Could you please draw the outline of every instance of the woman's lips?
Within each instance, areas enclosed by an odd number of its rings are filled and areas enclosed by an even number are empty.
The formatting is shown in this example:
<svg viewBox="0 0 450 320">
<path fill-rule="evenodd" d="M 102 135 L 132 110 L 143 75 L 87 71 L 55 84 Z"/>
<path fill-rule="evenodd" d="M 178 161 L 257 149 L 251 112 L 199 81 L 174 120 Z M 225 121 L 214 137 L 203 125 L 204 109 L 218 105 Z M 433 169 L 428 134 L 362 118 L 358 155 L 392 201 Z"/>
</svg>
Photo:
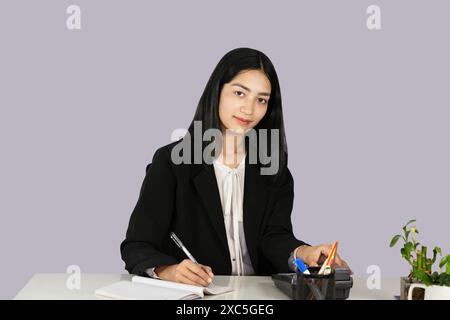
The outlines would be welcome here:
<svg viewBox="0 0 450 320">
<path fill-rule="evenodd" d="M 252 122 L 250 120 L 246 120 L 235 116 L 233 117 L 242 125 L 247 125 Z"/>
</svg>

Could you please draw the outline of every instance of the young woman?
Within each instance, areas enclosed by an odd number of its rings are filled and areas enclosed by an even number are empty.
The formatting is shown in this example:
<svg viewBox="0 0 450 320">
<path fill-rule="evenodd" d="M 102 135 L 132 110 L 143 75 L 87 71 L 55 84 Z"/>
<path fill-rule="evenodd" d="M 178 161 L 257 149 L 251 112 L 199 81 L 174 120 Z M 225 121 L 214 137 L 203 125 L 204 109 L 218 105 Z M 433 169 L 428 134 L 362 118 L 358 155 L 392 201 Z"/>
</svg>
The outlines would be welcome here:
<svg viewBox="0 0 450 320">
<path fill-rule="evenodd" d="M 291 216 L 294 195 L 292 175 L 287 167 L 287 148 L 283 120 L 280 88 L 275 68 L 267 56 L 261 52 L 250 48 L 238 48 L 227 53 L 219 62 L 212 74 L 201 97 L 193 120 L 186 135 L 183 139 L 162 147 L 155 152 L 152 163 L 148 165 L 139 198 L 131 216 L 125 240 L 121 243 L 121 254 L 129 273 L 184 283 L 206 286 L 215 274 L 228 275 L 269 275 L 275 273 L 292 271 L 294 258 L 300 257 L 307 265 L 314 266 L 323 261 L 330 251 L 331 244 L 312 246 L 295 238 L 292 231 Z M 204 153 L 208 148 L 205 140 L 197 141 L 210 128 L 222 133 L 222 138 L 216 141 L 217 150 L 211 153 L 213 161 L 205 161 Z M 247 138 L 250 131 L 258 133 L 263 129 L 277 131 L 275 141 L 268 132 L 267 150 L 262 150 L 262 138 L 256 133 L 256 140 Z M 271 164 L 261 160 L 260 150 L 266 152 L 277 165 L 275 174 L 261 174 Z M 170 238 L 171 231 L 177 235 L 198 263 L 194 263 Z M 337 254 L 335 265 L 349 267 Z M 181 155 L 190 161 L 181 162 L 176 157 Z M 251 150 L 256 150 L 256 162 L 251 156 Z M 201 125 L 200 135 L 194 131 Z"/>
</svg>

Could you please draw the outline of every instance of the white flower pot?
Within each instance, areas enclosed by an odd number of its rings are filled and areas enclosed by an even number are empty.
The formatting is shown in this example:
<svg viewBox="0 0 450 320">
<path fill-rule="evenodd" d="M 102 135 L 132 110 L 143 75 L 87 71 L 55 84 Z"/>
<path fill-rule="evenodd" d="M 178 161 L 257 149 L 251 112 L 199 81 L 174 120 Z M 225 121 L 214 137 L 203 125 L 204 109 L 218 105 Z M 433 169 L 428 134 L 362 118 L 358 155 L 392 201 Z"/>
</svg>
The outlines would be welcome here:
<svg viewBox="0 0 450 320">
<path fill-rule="evenodd" d="M 413 292 L 415 288 L 423 288 L 425 291 L 424 300 L 450 300 L 450 287 L 446 286 L 442 286 L 434 285 L 426 286 L 423 284 L 418 283 L 414 283 L 409 286 L 408 293 L 408 300 L 412 300 L 412 298 Z"/>
</svg>

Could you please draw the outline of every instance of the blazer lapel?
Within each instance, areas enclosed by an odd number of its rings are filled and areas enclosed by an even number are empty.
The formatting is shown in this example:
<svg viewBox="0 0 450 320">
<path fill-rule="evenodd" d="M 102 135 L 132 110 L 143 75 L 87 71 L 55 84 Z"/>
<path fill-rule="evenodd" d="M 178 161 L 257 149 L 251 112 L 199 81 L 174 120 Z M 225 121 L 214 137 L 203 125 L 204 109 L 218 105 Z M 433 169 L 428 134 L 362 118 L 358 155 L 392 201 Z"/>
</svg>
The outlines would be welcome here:
<svg viewBox="0 0 450 320">
<path fill-rule="evenodd" d="M 206 209 L 207 213 L 224 249 L 228 252 L 228 246 L 221 202 L 213 165 L 204 164 L 203 168 L 197 176 L 192 180 Z"/>
<path fill-rule="evenodd" d="M 255 272 L 258 272 L 258 245 L 259 231 L 266 205 L 266 201 L 268 198 L 268 189 L 267 180 L 260 173 L 260 169 L 258 165 L 248 163 L 248 157 L 246 157 L 246 162 L 244 186 L 244 198 L 243 207 L 244 215 L 243 219 L 246 243 L 247 247 Z"/>
</svg>

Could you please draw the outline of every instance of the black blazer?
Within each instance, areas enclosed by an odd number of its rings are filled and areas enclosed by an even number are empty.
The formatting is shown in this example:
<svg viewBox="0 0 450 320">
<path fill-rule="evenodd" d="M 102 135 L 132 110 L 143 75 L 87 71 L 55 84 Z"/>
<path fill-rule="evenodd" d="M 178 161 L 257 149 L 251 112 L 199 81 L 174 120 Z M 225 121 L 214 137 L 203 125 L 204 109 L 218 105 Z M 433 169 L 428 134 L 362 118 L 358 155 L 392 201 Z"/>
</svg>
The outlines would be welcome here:
<svg viewBox="0 0 450 320">
<path fill-rule="evenodd" d="M 171 150 L 178 141 L 160 148 L 155 152 L 152 163 L 148 165 L 138 201 L 132 213 L 125 239 L 121 244 L 121 256 L 129 273 L 145 276 L 145 270 L 155 266 L 178 263 L 187 258 L 169 237 L 170 230 L 175 232 L 198 262 L 210 266 L 216 275 L 230 275 L 232 270 L 226 235 L 221 202 L 213 165 L 204 164 L 185 164 L 175 165 L 171 160 Z M 261 175 L 258 164 L 249 164 L 247 155 L 245 166 L 244 193 L 243 207 L 245 239 L 253 267 L 257 275 L 268 275 L 280 272 L 289 272 L 288 259 L 291 252 L 297 247 L 306 243 L 295 238 L 292 231 L 291 218 L 294 197 L 292 176 L 287 167 L 283 168 L 277 183 L 270 184 L 267 176 Z"/>
</svg>

